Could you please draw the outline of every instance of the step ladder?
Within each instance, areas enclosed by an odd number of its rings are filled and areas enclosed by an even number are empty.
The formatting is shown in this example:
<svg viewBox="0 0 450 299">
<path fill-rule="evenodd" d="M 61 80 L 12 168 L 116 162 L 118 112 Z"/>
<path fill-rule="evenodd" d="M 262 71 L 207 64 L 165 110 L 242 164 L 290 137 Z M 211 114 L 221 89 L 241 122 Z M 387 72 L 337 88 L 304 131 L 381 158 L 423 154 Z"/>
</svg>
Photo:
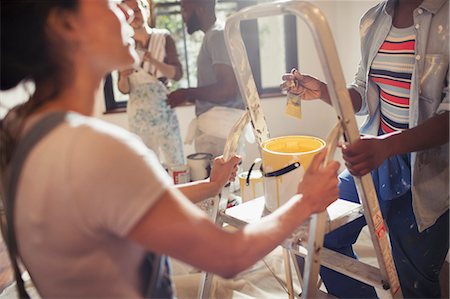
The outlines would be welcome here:
<svg viewBox="0 0 450 299">
<path fill-rule="evenodd" d="M 332 34 L 327 21 L 321 10 L 309 2 L 299 1 L 279 1 L 271 3 L 265 3 L 246 8 L 230 16 L 227 20 L 225 28 L 225 40 L 241 94 L 247 105 L 247 111 L 230 134 L 230 144 L 225 148 L 224 157 L 228 159 L 236 150 L 233 143 L 243 126 L 250 119 L 257 143 L 260 145 L 270 137 L 256 86 L 248 60 L 246 49 L 240 31 L 240 22 L 264 17 L 291 14 L 304 21 L 310 29 L 316 46 L 328 86 L 329 94 L 339 122 L 336 130 L 342 130 L 347 141 L 351 144 L 359 140 L 359 133 L 350 97 L 346 85 Z M 324 213 L 313 215 L 310 219 L 307 249 L 306 255 L 298 249 L 300 245 L 299 234 L 283 243 L 289 299 L 295 296 L 293 289 L 289 258 L 293 259 L 298 278 L 303 277 L 301 298 L 315 298 L 321 296 L 318 292 L 318 283 L 319 269 L 321 264 L 329 268 L 366 283 L 375 287 L 379 298 L 403 298 L 396 269 L 392 257 L 385 224 L 379 206 L 371 175 L 367 175 L 360 177 L 355 177 L 356 188 L 363 207 L 364 215 L 367 223 L 378 262 L 379 268 L 372 267 L 330 250 L 323 248 L 323 241 L 326 230 L 328 215 Z M 226 197 L 216 198 L 213 213 L 214 221 L 221 226 L 225 220 L 229 223 L 235 221 L 235 225 L 243 225 L 248 222 L 235 217 L 227 217 L 226 204 Z M 212 275 L 206 272 L 200 284 L 199 293 L 200 298 L 211 298 Z M 295 260 L 295 255 L 306 257 L 305 269 L 302 274 Z"/>
</svg>

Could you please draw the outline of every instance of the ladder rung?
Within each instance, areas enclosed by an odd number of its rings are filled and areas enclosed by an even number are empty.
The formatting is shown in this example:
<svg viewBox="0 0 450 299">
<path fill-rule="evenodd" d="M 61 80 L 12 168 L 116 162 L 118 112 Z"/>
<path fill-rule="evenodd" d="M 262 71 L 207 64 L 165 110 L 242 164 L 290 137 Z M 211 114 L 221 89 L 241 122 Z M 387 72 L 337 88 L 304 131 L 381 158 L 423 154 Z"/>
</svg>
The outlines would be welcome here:
<svg viewBox="0 0 450 299">
<path fill-rule="evenodd" d="M 379 268 L 372 266 L 336 252 L 327 248 L 323 248 L 321 252 L 321 265 L 331 269 L 365 283 L 373 286 L 377 288 L 383 289 L 383 279 L 380 272 Z M 305 257 L 307 253 L 292 249 L 295 254 L 300 256 Z"/>
<path fill-rule="evenodd" d="M 335 299 L 337 298 L 333 296 L 319 289 L 318 291 L 317 289 L 316 297 L 314 298 L 321 299 Z"/>
<path fill-rule="evenodd" d="M 249 223 L 245 221 L 231 216 L 225 213 L 225 211 L 219 211 L 219 214 L 225 224 L 226 223 L 234 227 L 239 228 L 243 227 Z"/>
</svg>

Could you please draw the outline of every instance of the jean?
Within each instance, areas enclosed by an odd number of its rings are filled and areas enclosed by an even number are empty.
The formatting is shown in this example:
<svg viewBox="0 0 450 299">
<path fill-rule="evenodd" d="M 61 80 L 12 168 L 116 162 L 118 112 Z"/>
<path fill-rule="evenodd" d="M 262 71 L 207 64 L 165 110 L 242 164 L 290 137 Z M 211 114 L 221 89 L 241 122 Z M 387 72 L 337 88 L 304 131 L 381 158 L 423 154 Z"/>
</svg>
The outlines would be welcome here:
<svg viewBox="0 0 450 299">
<path fill-rule="evenodd" d="M 410 190 L 394 200 L 379 200 L 380 208 L 389 231 L 389 237 L 391 244 L 393 258 L 398 272 L 401 287 L 404 298 L 440 298 L 439 275 L 449 247 L 449 211 L 445 212 L 434 225 L 422 232 L 418 231 L 412 207 L 412 196 Z M 320 273 L 323 281 L 329 293 L 340 298 L 377 298 L 376 293 L 373 287 L 341 274 L 322 266 Z M 364 217 L 358 219 L 331 232 L 325 236 L 324 246 L 347 256 L 357 258 L 352 246 L 356 241 L 362 229 L 366 224 Z M 359 202 L 358 196 L 353 178 L 348 171 L 344 171 L 339 177 L 340 198 L 353 202 Z"/>
</svg>

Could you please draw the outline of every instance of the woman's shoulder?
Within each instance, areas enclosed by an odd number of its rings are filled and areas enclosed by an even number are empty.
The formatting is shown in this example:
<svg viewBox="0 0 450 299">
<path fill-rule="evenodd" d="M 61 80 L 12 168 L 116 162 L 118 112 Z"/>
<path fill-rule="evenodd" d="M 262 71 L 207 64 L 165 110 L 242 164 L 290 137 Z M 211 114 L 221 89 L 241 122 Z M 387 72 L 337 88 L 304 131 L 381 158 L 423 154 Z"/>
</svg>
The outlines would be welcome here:
<svg viewBox="0 0 450 299">
<path fill-rule="evenodd" d="M 65 126 L 67 135 L 71 136 L 71 163 L 75 163 L 89 159 L 91 168 L 97 168 L 101 172 L 108 168 L 112 169 L 121 168 L 123 169 L 124 165 L 134 165 L 133 169 L 133 173 L 153 173 L 148 177 L 161 177 L 157 180 L 165 181 L 165 170 L 160 164 L 157 157 L 142 141 L 137 135 L 131 133 L 127 130 L 118 126 L 97 118 L 83 116 L 76 114 L 69 114 Z"/>
<path fill-rule="evenodd" d="M 166 44 L 167 46 L 167 42 L 174 42 L 174 40 L 171 34 L 167 29 L 159 28 L 152 28 L 150 32 L 150 38 L 159 38 L 164 39 L 166 40 Z"/>
<path fill-rule="evenodd" d="M 112 138 L 120 136 L 125 136 L 127 131 L 123 128 L 116 125 L 94 117 L 82 115 L 77 113 L 72 112 L 68 112 L 66 118 L 66 122 L 69 128 L 75 130 L 81 130 L 88 134 L 97 135 L 98 137 L 103 136 Z"/>
<path fill-rule="evenodd" d="M 75 113 L 68 113 L 66 119 L 65 127 L 66 133 L 72 135 L 77 141 L 77 147 L 83 148 L 88 151 L 96 152 L 100 149 L 107 151 L 116 150 L 120 148 L 128 148 L 130 152 L 140 152 L 148 150 L 139 138 L 125 129 L 119 126 L 97 118 L 82 115 Z"/>
</svg>

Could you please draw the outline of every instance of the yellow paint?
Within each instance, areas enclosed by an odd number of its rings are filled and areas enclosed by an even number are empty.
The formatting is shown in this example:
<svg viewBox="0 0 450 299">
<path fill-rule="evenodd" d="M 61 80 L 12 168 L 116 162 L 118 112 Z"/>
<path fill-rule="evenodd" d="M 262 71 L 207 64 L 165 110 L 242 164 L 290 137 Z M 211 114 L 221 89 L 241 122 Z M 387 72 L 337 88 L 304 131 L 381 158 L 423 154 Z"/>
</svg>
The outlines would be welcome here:
<svg viewBox="0 0 450 299">
<path fill-rule="evenodd" d="M 298 161 L 306 169 L 308 168 L 315 154 L 325 147 L 325 141 L 319 138 L 310 136 L 286 136 L 284 137 L 280 137 L 267 140 L 262 145 L 262 156 L 264 172 L 272 172 L 283 168 Z"/>
<path fill-rule="evenodd" d="M 326 143 L 320 138 L 309 136 L 285 136 L 267 140 L 261 145 L 262 149 L 262 159 L 263 169 L 265 173 L 273 172 L 284 168 L 298 161 L 305 171 L 308 168 L 315 154 L 316 154 L 325 147 Z M 270 178 L 265 177 L 264 180 L 271 180 L 275 179 L 275 186 L 274 190 L 265 190 L 265 194 L 266 200 L 276 200 L 276 207 L 278 207 L 289 198 L 280 198 L 281 192 L 287 188 L 289 188 L 295 191 L 297 186 L 283 186 L 283 176 L 278 177 Z M 275 192 L 275 194 L 270 194 L 270 192 Z M 288 194 L 291 196 L 295 194 Z M 299 182 L 301 178 L 299 177 Z"/>
</svg>

